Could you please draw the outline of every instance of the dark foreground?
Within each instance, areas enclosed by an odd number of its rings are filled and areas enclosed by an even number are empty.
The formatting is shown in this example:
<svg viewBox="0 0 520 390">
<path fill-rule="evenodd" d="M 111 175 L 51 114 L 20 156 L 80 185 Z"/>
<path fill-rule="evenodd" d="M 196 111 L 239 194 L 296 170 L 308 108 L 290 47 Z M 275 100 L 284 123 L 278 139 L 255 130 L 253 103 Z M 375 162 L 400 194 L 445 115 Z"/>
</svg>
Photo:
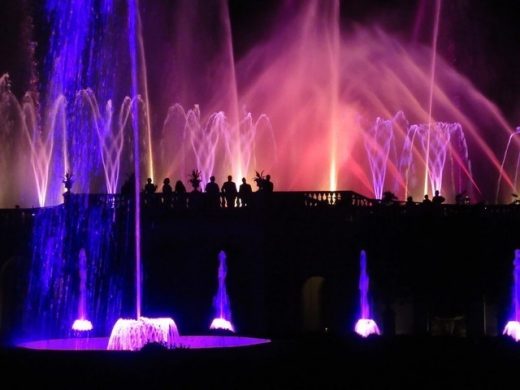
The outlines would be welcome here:
<svg viewBox="0 0 520 390">
<path fill-rule="evenodd" d="M 520 362 L 520 346 L 508 338 L 501 337 L 483 338 L 476 340 L 466 338 L 422 337 L 381 337 L 364 340 L 354 337 L 322 337 L 293 340 L 276 340 L 269 344 L 235 349 L 192 350 L 184 349 L 166 351 L 152 348 L 138 352 L 69 352 L 35 351 L 14 348 L 1 350 L 1 388 L 121 388 L 125 387 L 160 388 L 246 389 L 251 388 L 357 388 L 472 389 L 484 388 L 497 389 L 517 387 Z"/>
</svg>

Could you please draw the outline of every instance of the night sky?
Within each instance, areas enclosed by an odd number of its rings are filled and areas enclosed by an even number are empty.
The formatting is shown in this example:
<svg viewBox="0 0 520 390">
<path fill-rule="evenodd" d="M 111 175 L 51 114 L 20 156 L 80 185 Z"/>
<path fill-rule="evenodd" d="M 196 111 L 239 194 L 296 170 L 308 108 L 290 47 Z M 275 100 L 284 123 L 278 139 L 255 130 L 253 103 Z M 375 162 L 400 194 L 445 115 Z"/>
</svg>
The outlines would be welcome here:
<svg viewBox="0 0 520 390">
<path fill-rule="evenodd" d="M 520 89 L 520 51 L 517 46 L 520 41 L 520 25 L 517 20 L 520 15 L 520 2 L 513 0 L 482 1 L 468 0 L 443 1 L 438 48 L 439 53 L 457 69 L 472 81 L 483 94 L 498 105 L 513 125 L 520 123 L 520 100 L 518 96 Z M 0 15 L 0 73 L 10 72 L 14 92 L 20 96 L 29 86 L 30 57 L 27 42 L 31 39 L 37 42 L 36 60 L 39 64 L 46 47 L 46 26 L 41 11 L 43 1 L 37 0 L 3 0 Z M 413 1 L 409 0 L 343 0 L 341 4 L 341 14 L 345 30 L 355 23 L 366 25 L 379 25 L 404 40 L 411 40 L 415 32 L 420 42 L 427 44 L 431 43 L 432 33 L 434 0 Z M 229 0 L 236 59 L 240 59 L 255 43 L 268 38 L 276 14 L 281 2 L 274 0 Z M 166 9 L 174 1 L 161 0 L 141 1 L 144 15 L 153 13 L 155 8 Z M 32 17 L 34 27 L 32 31 L 26 28 L 28 17 Z M 424 11 L 421 18 L 419 10 L 424 4 Z M 149 62 L 154 54 L 147 53 Z"/>
</svg>

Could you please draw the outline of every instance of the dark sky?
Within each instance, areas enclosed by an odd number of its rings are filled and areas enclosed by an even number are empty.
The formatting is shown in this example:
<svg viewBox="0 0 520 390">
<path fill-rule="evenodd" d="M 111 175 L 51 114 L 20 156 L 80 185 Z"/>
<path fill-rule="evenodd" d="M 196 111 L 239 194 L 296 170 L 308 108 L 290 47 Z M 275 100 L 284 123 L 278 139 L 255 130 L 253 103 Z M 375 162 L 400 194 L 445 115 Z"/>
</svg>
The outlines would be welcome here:
<svg viewBox="0 0 520 390">
<path fill-rule="evenodd" d="M 518 47 L 520 40 L 520 2 L 516 0 L 479 1 L 475 0 L 443 0 L 438 49 L 440 54 L 469 79 L 488 97 L 497 104 L 511 121 L 520 123 L 520 108 L 519 97 L 520 85 L 520 51 Z M 32 16 L 36 27 L 32 34 L 39 45 L 38 55 L 44 51 L 45 43 L 41 36 L 43 21 L 37 11 L 41 8 L 42 0 L 2 0 L 0 15 L 0 73 L 9 72 L 12 76 L 15 92 L 19 95 L 28 87 L 30 63 L 30 57 L 27 44 L 31 31 L 24 27 L 28 16 Z M 384 25 L 385 29 L 405 39 L 411 39 L 418 22 L 419 41 L 428 44 L 431 40 L 433 7 L 436 0 L 413 1 L 409 0 L 342 0 L 341 13 L 346 28 L 352 23 Z M 256 42 L 268 37 L 278 8 L 281 2 L 277 0 L 229 0 L 236 56 L 240 58 Z M 169 0 L 148 0 L 140 5 L 152 6 Z M 419 6 L 424 3 L 424 13 L 417 23 Z"/>
</svg>

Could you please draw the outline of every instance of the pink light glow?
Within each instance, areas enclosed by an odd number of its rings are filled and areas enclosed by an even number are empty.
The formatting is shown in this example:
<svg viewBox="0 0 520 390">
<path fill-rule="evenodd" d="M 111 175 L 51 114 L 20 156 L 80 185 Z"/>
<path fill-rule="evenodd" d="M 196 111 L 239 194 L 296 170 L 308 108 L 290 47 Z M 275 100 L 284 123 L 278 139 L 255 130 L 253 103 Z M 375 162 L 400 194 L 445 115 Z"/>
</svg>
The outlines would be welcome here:
<svg viewBox="0 0 520 390">
<path fill-rule="evenodd" d="M 376 334 L 379 335 L 381 334 L 379 329 L 375 321 L 371 319 L 359 319 L 356 324 L 355 327 L 355 332 L 361 336 L 366 338 L 367 337 L 372 334 Z"/>
<path fill-rule="evenodd" d="M 93 325 L 92 324 L 89 320 L 83 319 L 76 319 L 73 324 L 72 327 L 73 330 L 82 332 L 86 331 L 90 331 L 93 329 Z"/>
<path fill-rule="evenodd" d="M 223 318 L 215 318 L 212 322 L 210 326 L 210 329 L 219 329 L 228 330 L 232 332 L 235 332 L 234 328 L 230 321 L 227 320 Z"/>
<path fill-rule="evenodd" d="M 109 340 L 107 350 L 125 350 L 134 351 L 142 349 L 143 346 L 150 343 L 158 343 L 164 345 L 168 348 L 174 348 L 178 343 L 179 333 L 175 322 L 170 318 L 151 318 L 141 317 L 137 320 L 127 319 L 119 319 L 113 327 Z"/>
<path fill-rule="evenodd" d="M 520 322 L 516 321 L 509 321 L 506 325 L 504 329 L 503 334 L 504 334 L 511 337 L 516 341 L 520 341 Z"/>
</svg>

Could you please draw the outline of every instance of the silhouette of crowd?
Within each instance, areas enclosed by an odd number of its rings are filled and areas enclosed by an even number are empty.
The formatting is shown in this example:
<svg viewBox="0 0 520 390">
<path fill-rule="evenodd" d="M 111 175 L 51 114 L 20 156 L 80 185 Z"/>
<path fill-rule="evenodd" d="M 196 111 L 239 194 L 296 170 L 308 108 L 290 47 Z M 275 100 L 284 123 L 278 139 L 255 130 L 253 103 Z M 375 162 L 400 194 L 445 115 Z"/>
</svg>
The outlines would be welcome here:
<svg viewBox="0 0 520 390">
<path fill-rule="evenodd" d="M 186 180 L 191 184 L 192 189 L 188 192 L 182 180 L 177 180 L 172 189 L 170 178 L 164 178 L 161 192 L 158 192 L 158 185 L 153 182 L 152 178 L 147 178 L 141 193 L 144 206 L 160 206 L 167 209 L 218 209 L 223 208 L 232 209 L 238 207 L 249 207 L 253 202 L 254 194 L 265 194 L 274 192 L 274 185 L 271 180 L 271 176 L 256 172 L 255 181 L 257 185 L 257 191 L 253 192 L 252 186 L 248 183 L 246 178 L 242 177 L 240 187 L 233 180 L 232 174 L 227 176 L 227 180 L 220 187 L 217 182 L 216 177 L 212 175 L 202 190 L 202 173 L 194 168 Z M 121 195 L 129 199 L 133 199 L 135 195 L 135 175 L 130 175 L 121 187 Z"/>
</svg>

